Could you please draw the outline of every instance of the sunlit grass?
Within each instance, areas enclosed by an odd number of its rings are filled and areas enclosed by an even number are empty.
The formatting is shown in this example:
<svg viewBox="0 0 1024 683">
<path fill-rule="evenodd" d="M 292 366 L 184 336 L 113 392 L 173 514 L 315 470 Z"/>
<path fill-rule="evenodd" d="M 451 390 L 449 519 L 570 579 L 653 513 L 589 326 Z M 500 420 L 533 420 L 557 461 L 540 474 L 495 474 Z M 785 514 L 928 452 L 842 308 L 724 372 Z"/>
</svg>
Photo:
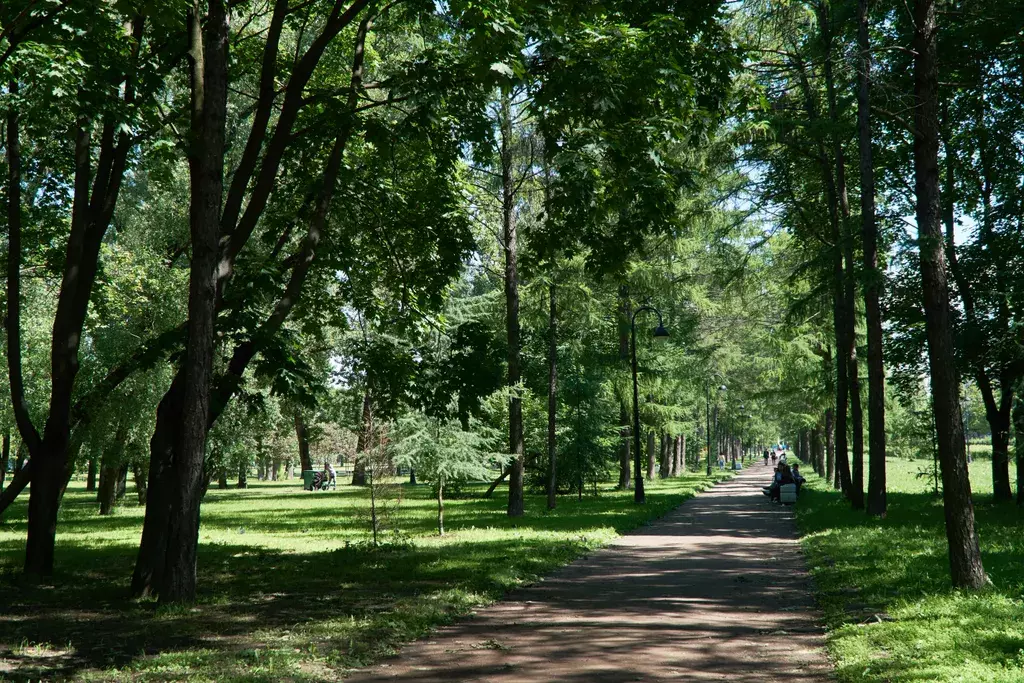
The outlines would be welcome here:
<svg viewBox="0 0 1024 683">
<path fill-rule="evenodd" d="M 200 595 L 197 607 L 158 607 L 152 602 L 131 603 L 126 597 L 145 510 L 128 499 L 110 517 L 98 517 L 93 496 L 74 481 L 65 500 L 58 529 L 57 570 L 53 587 L 22 585 L 18 575 L 24 552 L 25 501 L 11 508 L 0 527 L 0 679 L 65 678 L 69 680 L 309 681 L 336 678 L 345 668 L 371 662 L 394 651 L 397 646 L 492 601 L 673 508 L 710 481 L 702 475 L 690 474 L 678 479 L 648 482 L 647 506 L 634 506 L 631 493 L 602 486 L 599 497 L 561 496 L 556 511 L 546 512 L 543 495 L 527 495 L 527 516 L 513 520 L 505 514 L 506 492 L 500 488 L 491 499 L 478 498 L 484 486 L 470 487 L 466 497 L 446 502 L 446 537 L 436 536 L 435 502 L 428 486 L 401 487 L 401 505 L 381 548 L 369 545 L 366 490 L 345 486 L 328 493 L 303 492 L 298 482 L 255 482 L 248 490 L 209 490 L 203 505 L 199 559 Z"/>
<path fill-rule="evenodd" d="M 804 536 L 803 544 L 811 566 L 830 633 L 829 644 L 840 680 L 872 683 L 915 681 L 970 682 L 979 681 L 1007 683 L 1024 681 L 1024 517 L 1014 504 L 994 504 L 991 499 L 991 462 L 981 459 L 970 466 L 984 565 L 993 582 L 992 589 L 975 594 L 951 590 L 941 499 L 934 497 L 932 479 L 916 476 L 933 465 L 927 460 L 887 462 L 889 490 L 889 515 L 882 521 L 854 511 L 813 474 L 799 501 L 797 515 Z"/>
</svg>

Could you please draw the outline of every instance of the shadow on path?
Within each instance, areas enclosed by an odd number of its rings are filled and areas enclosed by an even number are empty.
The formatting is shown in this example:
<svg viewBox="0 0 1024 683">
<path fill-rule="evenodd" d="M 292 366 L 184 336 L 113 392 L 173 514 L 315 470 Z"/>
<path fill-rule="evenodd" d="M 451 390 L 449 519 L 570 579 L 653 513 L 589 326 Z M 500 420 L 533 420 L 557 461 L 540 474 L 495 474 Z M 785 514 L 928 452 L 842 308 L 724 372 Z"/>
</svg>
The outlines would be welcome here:
<svg viewBox="0 0 1024 683">
<path fill-rule="evenodd" d="M 831 676 L 809 578 L 800 552 L 792 510 L 768 502 L 759 489 L 771 477 L 769 468 L 755 466 L 695 497 L 661 519 L 564 568 L 537 585 L 516 591 L 506 600 L 403 650 L 401 655 L 372 668 L 353 672 L 350 682 L 369 683 L 384 681 L 549 681 L 614 683 L 628 681 L 786 681 L 793 683 L 828 680 Z"/>
</svg>

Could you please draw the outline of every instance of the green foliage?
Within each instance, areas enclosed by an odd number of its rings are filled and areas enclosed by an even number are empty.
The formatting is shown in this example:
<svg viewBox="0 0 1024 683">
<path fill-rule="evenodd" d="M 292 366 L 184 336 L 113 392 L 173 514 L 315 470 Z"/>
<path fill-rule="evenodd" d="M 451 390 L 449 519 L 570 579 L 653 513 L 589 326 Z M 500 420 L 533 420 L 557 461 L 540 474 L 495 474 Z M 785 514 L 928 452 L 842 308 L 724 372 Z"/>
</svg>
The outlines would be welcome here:
<svg viewBox="0 0 1024 683">
<path fill-rule="evenodd" d="M 1024 535 L 1020 510 L 993 504 L 987 496 L 975 496 L 975 506 L 984 564 L 994 586 L 988 591 L 972 595 L 948 588 L 948 560 L 941 502 L 931 496 L 929 481 L 916 478 L 915 470 L 930 466 L 929 460 L 888 460 L 889 511 L 884 520 L 873 519 L 851 509 L 813 473 L 801 494 L 797 514 L 807 555 L 829 631 L 829 648 L 836 660 L 838 679 L 851 682 L 956 681 L 1018 681 L 1024 674 L 1024 661 L 1020 657 L 1024 634 L 1020 628 L 1024 613 L 1020 599 L 1024 586 L 1017 568 L 1024 559 Z M 970 470 L 974 490 L 991 490 L 991 471 L 989 462 L 976 462 Z"/>
<path fill-rule="evenodd" d="M 297 482 L 252 482 L 249 490 L 208 491 L 203 507 L 204 525 L 199 551 L 200 595 L 196 606 L 171 609 L 124 601 L 143 514 L 142 508 L 127 504 L 116 517 L 96 517 L 92 497 L 74 480 L 68 493 L 58 537 L 58 574 L 61 590 L 27 586 L 0 593 L 0 613 L 23 617 L 6 625 L 0 651 L 5 659 L 14 648 L 33 678 L 62 677 L 71 681 L 112 680 L 161 681 L 169 677 L 196 680 L 322 680 L 393 654 L 399 646 L 493 601 L 668 511 L 708 483 L 702 475 L 653 484 L 645 507 L 634 506 L 630 493 L 604 489 L 599 497 L 563 501 L 554 512 L 531 514 L 544 508 L 542 497 L 527 496 L 528 518 L 512 520 L 505 515 L 503 500 L 474 497 L 449 502 L 446 537 L 435 535 L 434 499 L 428 486 L 403 487 L 403 503 L 395 518 L 405 540 L 371 547 L 358 511 L 367 505 L 367 489 L 339 485 L 337 492 L 313 493 L 300 490 Z M 0 527 L 0 580 L 9 581 L 19 570 L 26 506 L 18 502 Z"/>
</svg>

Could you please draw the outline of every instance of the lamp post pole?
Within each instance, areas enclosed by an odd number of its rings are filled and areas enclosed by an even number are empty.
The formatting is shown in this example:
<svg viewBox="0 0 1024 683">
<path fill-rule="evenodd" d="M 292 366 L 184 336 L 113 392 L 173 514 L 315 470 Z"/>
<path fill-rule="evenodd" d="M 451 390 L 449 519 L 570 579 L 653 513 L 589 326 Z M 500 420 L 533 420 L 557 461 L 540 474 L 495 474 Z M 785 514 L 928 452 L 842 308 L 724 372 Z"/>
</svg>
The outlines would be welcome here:
<svg viewBox="0 0 1024 683">
<path fill-rule="evenodd" d="M 653 306 L 642 306 L 633 313 L 631 320 L 631 351 L 633 394 L 633 442 L 635 475 L 634 476 L 634 503 L 639 504 L 645 504 L 645 498 L 644 485 L 641 462 L 641 450 L 638 387 L 638 367 L 636 347 L 636 316 L 642 312 L 654 312 L 658 318 L 658 326 L 654 332 L 655 339 L 663 341 L 669 336 L 664 327 L 661 312 Z"/>
</svg>

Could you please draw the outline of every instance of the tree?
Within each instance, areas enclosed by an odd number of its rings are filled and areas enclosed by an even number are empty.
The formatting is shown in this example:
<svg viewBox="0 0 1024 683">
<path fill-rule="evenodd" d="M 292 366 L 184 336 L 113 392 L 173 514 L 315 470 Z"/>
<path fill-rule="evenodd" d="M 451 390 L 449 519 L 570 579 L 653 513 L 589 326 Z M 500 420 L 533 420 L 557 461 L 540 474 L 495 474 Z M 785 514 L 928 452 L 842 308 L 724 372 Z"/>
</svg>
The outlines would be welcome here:
<svg viewBox="0 0 1024 683">
<path fill-rule="evenodd" d="M 914 69 L 914 162 L 921 275 L 928 341 L 928 351 L 934 412 L 943 485 L 943 498 L 953 586 L 978 590 L 988 583 L 981 560 L 963 437 L 959 398 L 959 382 L 955 362 L 940 210 L 938 154 L 940 136 L 938 102 L 937 22 L 935 0 L 915 0 Z"/>
</svg>

